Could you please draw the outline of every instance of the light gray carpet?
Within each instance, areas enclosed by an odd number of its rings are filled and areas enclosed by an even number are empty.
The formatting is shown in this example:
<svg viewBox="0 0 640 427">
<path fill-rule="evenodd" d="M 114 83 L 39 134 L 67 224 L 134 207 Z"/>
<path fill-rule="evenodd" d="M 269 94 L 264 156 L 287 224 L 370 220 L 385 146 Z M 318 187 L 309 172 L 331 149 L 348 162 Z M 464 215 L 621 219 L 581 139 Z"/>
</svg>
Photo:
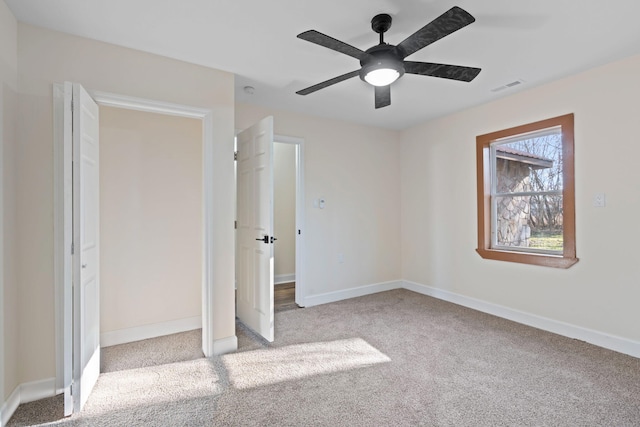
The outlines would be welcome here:
<svg viewBox="0 0 640 427">
<path fill-rule="evenodd" d="M 568 339 L 404 290 L 396 290 L 302 310 L 287 311 L 276 314 L 276 343 L 268 344 L 239 326 L 239 351 L 225 356 L 103 374 L 83 413 L 50 425 L 107 426 L 418 426 L 640 426 L 640 360 L 574 340 Z"/>
<path fill-rule="evenodd" d="M 92 395 L 93 406 L 111 406 L 116 398 L 103 399 L 105 394 L 118 392 L 128 386 L 127 378 L 142 380 L 148 379 L 149 375 L 166 376 L 166 382 L 170 384 L 169 380 L 174 377 L 174 371 L 180 371 L 183 367 L 176 362 L 182 362 L 203 359 L 202 346 L 202 329 L 168 335 L 140 341 L 101 348 L 101 374 L 99 384 Z M 63 395 L 59 395 L 52 398 L 45 399 L 21 405 L 12 417 L 7 427 L 42 425 L 63 419 L 64 415 L 64 404 Z M 166 365 L 158 370 L 153 369 L 139 370 L 139 368 L 152 367 Z M 117 371 L 128 371 L 119 375 L 103 375 Z M 84 413 L 91 412 L 91 405 L 86 406 Z M 113 422 L 112 417 L 107 417 L 105 423 Z M 119 417 L 128 416 L 125 410 Z M 160 382 L 158 386 L 163 386 L 164 382 Z M 140 390 L 134 389 L 135 394 Z M 191 363 L 186 366 L 191 367 Z"/>
<path fill-rule="evenodd" d="M 145 367 L 192 360 L 204 357 L 202 350 L 202 328 L 192 331 L 164 336 L 140 341 L 101 348 L 101 373 Z"/>
</svg>

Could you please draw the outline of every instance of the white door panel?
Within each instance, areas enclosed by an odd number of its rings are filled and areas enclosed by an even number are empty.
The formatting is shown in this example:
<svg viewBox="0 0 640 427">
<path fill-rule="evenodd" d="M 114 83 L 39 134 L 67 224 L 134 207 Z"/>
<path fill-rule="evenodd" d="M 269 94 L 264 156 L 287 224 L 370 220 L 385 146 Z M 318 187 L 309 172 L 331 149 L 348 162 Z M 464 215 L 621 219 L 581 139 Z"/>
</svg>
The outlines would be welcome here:
<svg viewBox="0 0 640 427">
<path fill-rule="evenodd" d="M 100 348 L 99 343 L 100 335 L 99 276 L 100 272 L 99 264 L 99 108 L 80 84 L 73 84 L 73 213 L 74 217 L 73 232 L 74 251 L 73 264 L 74 279 L 73 305 L 74 321 L 73 340 L 74 344 L 73 373 L 74 382 L 72 389 L 74 408 L 76 412 L 80 411 L 86 402 L 99 375 L 100 363 Z"/>
<path fill-rule="evenodd" d="M 246 325 L 270 342 L 274 340 L 273 273 L 273 122 L 273 117 L 268 117 L 238 135 L 237 184 L 237 247 L 236 256 L 237 304 L 237 317 Z"/>
</svg>

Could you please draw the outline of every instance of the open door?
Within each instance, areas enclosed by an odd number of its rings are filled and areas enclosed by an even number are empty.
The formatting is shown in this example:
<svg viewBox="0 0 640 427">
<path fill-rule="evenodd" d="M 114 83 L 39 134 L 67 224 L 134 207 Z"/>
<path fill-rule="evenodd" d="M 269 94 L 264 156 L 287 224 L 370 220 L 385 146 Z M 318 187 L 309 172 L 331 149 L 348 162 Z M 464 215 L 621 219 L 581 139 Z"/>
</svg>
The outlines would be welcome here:
<svg viewBox="0 0 640 427">
<path fill-rule="evenodd" d="M 274 277 L 273 194 L 273 117 L 268 117 L 237 135 L 237 241 L 236 254 L 237 316 L 240 321 L 271 343 L 274 339 Z"/>
<path fill-rule="evenodd" d="M 65 329 L 67 324 L 72 324 L 72 340 L 65 339 L 65 360 L 64 364 L 65 390 L 65 415 L 81 411 L 98 378 L 100 370 L 99 255 L 99 110 L 97 105 L 81 85 L 67 82 L 64 85 L 64 145 L 72 150 L 72 194 L 64 193 L 65 203 L 72 211 L 72 224 L 64 228 L 71 233 L 72 249 L 65 253 L 65 265 L 71 265 L 72 280 L 65 280 L 65 298 L 72 299 L 72 305 L 65 304 Z M 69 375 L 72 377 L 71 387 L 66 387 Z"/>
</svg>

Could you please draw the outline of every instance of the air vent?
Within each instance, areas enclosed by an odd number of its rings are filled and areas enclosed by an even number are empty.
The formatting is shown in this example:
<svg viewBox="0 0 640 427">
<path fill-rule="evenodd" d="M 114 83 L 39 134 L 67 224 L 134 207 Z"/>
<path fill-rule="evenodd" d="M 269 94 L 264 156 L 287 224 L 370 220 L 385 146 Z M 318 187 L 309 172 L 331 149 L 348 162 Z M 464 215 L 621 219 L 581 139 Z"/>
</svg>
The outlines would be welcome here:
<svg viewBox="0 0 640 427">
<path fill-rule="evenodd" d="M 524 83 L 524 80 L 520 79 L 519 79 L 512 82 L 506 84 L 502 86 L 497 87 L 491 90 L 493 92 L 499 92 L 503 90 L 507 89 L 520 85 Z"/>
</svg>

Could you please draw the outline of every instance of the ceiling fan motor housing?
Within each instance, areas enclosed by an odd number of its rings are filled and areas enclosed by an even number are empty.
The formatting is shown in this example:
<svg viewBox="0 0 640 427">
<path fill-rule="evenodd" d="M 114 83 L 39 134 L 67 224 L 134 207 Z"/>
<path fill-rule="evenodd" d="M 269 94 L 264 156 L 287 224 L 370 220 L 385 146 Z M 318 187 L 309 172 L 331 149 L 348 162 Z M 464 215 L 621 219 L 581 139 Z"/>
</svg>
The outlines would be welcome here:
<svg viewBox="0 0 640 427">
<path fill-rule="evenodd" d="M 384 68 L 396 70 L 399 74 L 398 78 L 402 76 L 405 72 L 405 70 L 402 58 L 398 52 L 398 50 L 395 46 L 387 44 L 380 44 L 368 49 L 365 56 L 360 62 L 361 68 L 360 73 L 360 77 L 364 82 L 367 74 L 372 71 Z"/>
</svg>

